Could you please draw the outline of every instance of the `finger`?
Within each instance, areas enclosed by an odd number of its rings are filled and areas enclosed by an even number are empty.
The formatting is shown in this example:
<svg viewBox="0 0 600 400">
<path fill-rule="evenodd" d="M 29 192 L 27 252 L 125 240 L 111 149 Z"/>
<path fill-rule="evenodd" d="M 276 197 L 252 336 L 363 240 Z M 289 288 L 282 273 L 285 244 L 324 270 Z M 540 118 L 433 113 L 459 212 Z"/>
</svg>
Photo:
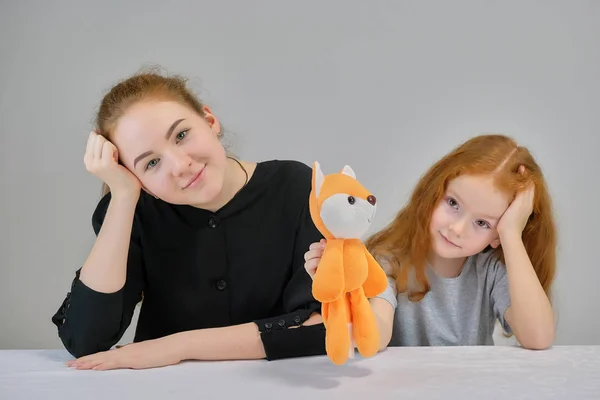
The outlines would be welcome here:
<svg viewBox="0 0 600 400">
<path fill-rule="evenodd" d="M 91 132 L 88 137 L 87 143 L 86 144 L 86 148 L 84 156 L 84 162 L 87 168 L 88 166 L 89 168 L 89 163 L 93 160 L 94 154 L 94 147 L 96 140 L 96 136 L 95 132 Z"/>
<path fill-rule="evenodd" d="M 108 163 L 114 161 L 114 151 L 115 149 L 113 145 L 108 141 L 104 141 L 101 151 L 101 160 L 104 162 Z"/>
<path fill-rule="evenodd" d="M 98 161 L 99 160 L 101 159 L 103 145 L 105 141 L 104 138 L 98 135 L 95 139 L 94 147 L 93 152 L 94 156 L 94 160 Z"/>
<path fill-rule="evenodd" d="M 93 154 L 94 143 L 95 141 L 96 133 L 92 131 L 88 136 L 88 139 L 86 145 L 86 154 Z"/>
<path fill-rule="evenodd" d="M 314 242 L 316 243 L 312 243 L 309 247 L 309 250 L 315 250 L 323 247 L 323 244 L 320 242 Z"/>
<path fill-rule="evenodd" d="M 104 371 L 114 369 L 118 368 L 117 367 L 116 363 L 113 361 L 106 361 L 97 365 L 92 368 L 94 370 L 100 371 Z"/>
<path fill-rule="evenodd" d="M 91 359 L 86 361 L 78 363 L 75 364 L 75 368 L 79 370 L 83 370 L 90 369 L 97 365 L 101 363 L 103 361 L 100 359 Z"/>
<path fill-rule="evenodd" d="M 520 165 L 518 170 L 521 175 L 524 175 L 525 171 L 525 169 L 524 165 Z"/>
<path fill-rule="evenodd" d="M 316 271 L 318 267 L 318 261 L 314 260 L 311 260 L 306 263 L 305 264 L 305 268 L 308 273 L 312 276 Z"/>
<path fill-rule="evenodd" d="M 318 249 L 316 250 L 312 250 L 305 253 L 305 261 L 308 261 L 312 259 L 319 259 L 322 257 L 323 253 L 323 251 Z"/>
</svg>

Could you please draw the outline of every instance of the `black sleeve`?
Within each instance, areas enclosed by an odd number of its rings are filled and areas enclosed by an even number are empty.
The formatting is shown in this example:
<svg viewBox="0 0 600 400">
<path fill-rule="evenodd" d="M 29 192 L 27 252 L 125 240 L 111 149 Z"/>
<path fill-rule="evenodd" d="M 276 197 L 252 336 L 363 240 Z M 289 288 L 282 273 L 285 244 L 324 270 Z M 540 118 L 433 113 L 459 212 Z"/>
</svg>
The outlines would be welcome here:
<svg viewBox="0 0 600 400">
<path fill-rule="evenodd" d="M 58 334 L 67 351 L 75 357 L 79 357 L 109 349 L 119 341 L 131 322 L 136 304 L 140 301 L 144 287 L 143 264 L 140 238 L 139 203 L 138 203 L 132 229 L 132 234 L 127 263 L 127 274 L 125 286 L 115 293 L 103 293 L 95 291 L 88 287 L 79 280 L 80 269 L 76 271 L 71 287 L 56 314 L 52 318 L 52 322 L 58 327 Z M 92 223 L 95 234 L 99 234 L 110 200 L 110 193 L 101 199 L 93 214 Z"/>
<path fill-rule="evenodd" d="M 304 255 L 311 243 L 316 242 L 324 238 L 315 226 L 311 218 L 308 206 L 308 192 L 296 231 L 293 259 L 293 274 L 283 293 L 283 303 L 287 314 L 270 318 L 254 321 L 258 326 L 268 360 L 317 355 L 326 355 L 325 342 L 325 328 L 322 323 L 309 326 L 300 325 L 308 319 L 311 313 L 321 313 L 321 304 L 312 296 L 312 280 L 304 268 Z"/>
</svg>

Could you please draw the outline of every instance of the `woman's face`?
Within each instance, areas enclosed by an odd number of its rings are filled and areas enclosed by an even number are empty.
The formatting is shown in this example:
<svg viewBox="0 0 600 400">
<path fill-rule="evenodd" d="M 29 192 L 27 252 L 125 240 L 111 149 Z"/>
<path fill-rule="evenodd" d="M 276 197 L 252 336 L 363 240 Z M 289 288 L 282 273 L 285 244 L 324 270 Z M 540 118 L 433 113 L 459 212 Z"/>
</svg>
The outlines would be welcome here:
<svg viewBox="0 0 600 400">
<path fill-rule="evenodd" d="M 220 124 L 207 107 L 204 108 L 205 116 L 201 116 L 192 109 L 174 101 L 142 101 L 130 107 L 118 121 L 110 140 L 118 149 L 121 162 L 138 177 L 147 192 L 169 203 L 199 205 L 210 203 L 222 191 L 226 164 L 226 153 L 219 139 Z"/>
</svg>

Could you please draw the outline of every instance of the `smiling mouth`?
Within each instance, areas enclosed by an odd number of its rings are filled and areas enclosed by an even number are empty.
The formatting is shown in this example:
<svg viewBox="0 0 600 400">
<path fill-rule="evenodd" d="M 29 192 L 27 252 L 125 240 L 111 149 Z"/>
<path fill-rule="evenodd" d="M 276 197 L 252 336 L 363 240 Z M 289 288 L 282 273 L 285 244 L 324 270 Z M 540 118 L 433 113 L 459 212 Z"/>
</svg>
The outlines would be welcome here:
<svg viewBox="0 0 600 400">
<path fill-rule="evenodd" d="M 440 232 L 441 237 L 449 244 L 457 248 L 459 248 L 461 247 L 457 245 L 451 241 L 445 236 Z"/>
<path fill-rule="evenodd" d="M 192 186 L 200 180 L 203 174 L 205 167 L 203 167 L 182 189 L 183 190 L 188 188 L 191 186 Z"/>
</svg>

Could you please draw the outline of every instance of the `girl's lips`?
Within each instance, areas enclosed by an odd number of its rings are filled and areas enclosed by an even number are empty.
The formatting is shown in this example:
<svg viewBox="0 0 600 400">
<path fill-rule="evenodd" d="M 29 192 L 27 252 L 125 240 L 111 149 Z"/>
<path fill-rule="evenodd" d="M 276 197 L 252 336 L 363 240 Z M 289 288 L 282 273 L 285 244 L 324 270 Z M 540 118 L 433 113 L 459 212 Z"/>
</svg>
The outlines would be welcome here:
<svg viewBox="0 0 600 400">
<path fill-rule="evenodd" d="M 448 239 L 440 232 L 441 237 L 445 240 L 446 243 L 455 247 L 459 248 L 461 247 L 457 245 Z"/>
</svg>

